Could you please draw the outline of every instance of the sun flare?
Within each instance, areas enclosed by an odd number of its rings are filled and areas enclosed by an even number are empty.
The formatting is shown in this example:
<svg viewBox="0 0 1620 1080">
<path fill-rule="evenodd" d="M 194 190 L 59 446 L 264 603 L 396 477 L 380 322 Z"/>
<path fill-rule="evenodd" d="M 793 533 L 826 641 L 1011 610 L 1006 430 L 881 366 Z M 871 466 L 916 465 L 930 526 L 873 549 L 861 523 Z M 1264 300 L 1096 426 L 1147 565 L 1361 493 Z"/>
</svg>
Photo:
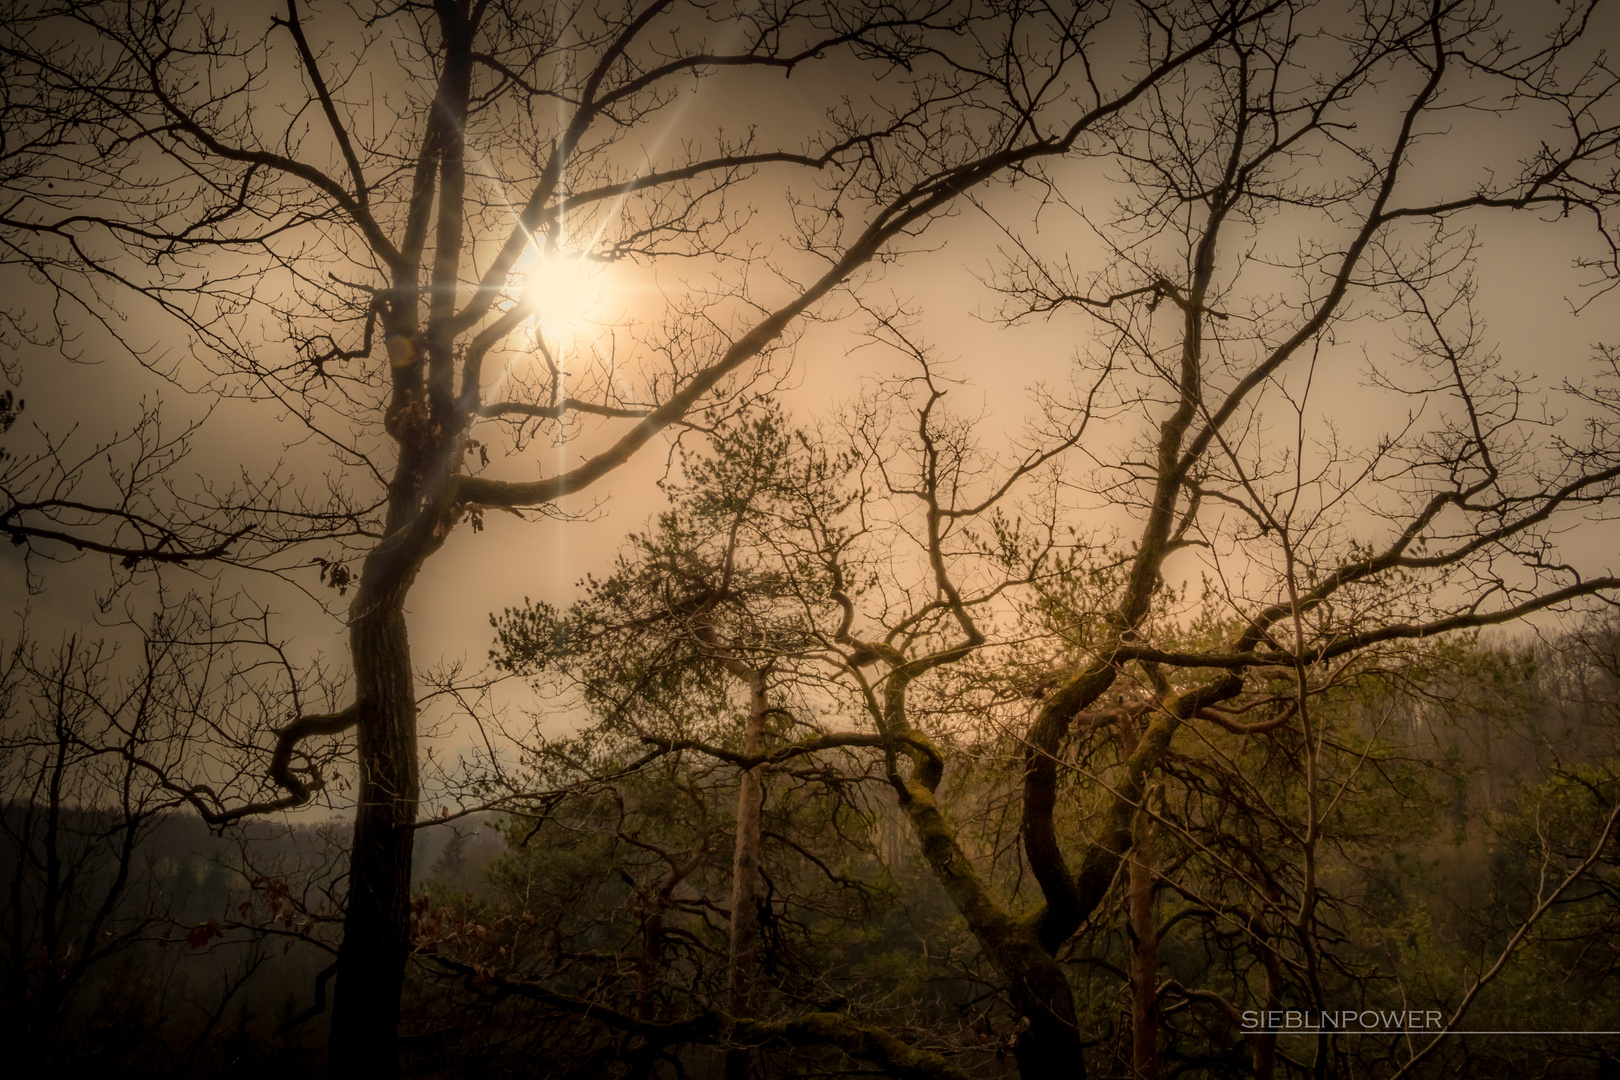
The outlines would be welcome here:
<svg viewBox="0 0 1620 1080">
<path fill-rule="evenodd" d="M 533 252 L 514 273 L 521 289 L 523 302 L 534 310 L 527 323 L 549 336 L 575 336 L 597 314 L 608 296 L 601 267 L 579 254 Z"/>
</svg>

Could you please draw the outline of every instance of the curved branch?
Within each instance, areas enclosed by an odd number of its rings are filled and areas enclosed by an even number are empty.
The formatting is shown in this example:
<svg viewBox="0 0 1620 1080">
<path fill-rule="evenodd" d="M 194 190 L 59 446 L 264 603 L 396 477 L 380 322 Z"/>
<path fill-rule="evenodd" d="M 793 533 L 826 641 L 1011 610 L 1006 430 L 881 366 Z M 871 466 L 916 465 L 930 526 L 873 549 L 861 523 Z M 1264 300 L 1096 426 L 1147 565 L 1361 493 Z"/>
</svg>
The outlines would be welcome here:
<svg viewBox="0 0 1620 1080">
<path fill-rule="evenodd" d="M 307 784 L 294 775 L 290 767 L 291 759 L 300 741 L 314 736 L 339 734 L 355 726 L 359 718 L 359 704 L 357 701 L 338 713 L 302 716 L 280 729 L 269 771 L 270 777 L 301 803 L 306 802 L 324 783 L 318 776 L 313 783 Z"/>
<path fill-rule="evenodd" d="M 1209 721 L 1229 732 L 1242 735 L 1261 734 L 1276 730 L 1284 726 L 1297 714 L 1300 701 L 1296 698 L 1288 700 L 1284 707 L 1276 716 L 1269 720 L 1249 722 L 1238 721 L 1230 712 L 1214 707 L 1202 708 L 1194 714 L 1196 718 Z"/>
</svg>

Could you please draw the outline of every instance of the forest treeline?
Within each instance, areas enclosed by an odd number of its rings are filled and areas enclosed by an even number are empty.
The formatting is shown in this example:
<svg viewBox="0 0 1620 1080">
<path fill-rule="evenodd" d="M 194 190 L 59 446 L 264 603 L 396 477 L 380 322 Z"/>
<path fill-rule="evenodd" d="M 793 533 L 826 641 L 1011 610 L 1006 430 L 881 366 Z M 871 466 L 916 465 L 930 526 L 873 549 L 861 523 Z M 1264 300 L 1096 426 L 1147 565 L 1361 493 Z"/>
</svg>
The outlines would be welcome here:
<svg viewBox="0 0 1620 1080">
<path fill-rule="evenodd" d="M 1540 901 L 1592 852 L 1602 819 L 1620 794 L 1620 634 L 1597 621 L 1581 632 L 1546 641 L 1470 641 L 1429 648 L 1397 679 L 1374 673 L 1332 694 L 1320 782 L 1340 800 L 1325 832 L 1323 907 L 1307 945 L 1259 922 L 1251 889 L 1293 900 L 1301 882 L 1297 802 L 1304 750 L 1296 734 L 1238 735 L 1212 725 L 1168 761 L 1148 808 L 1157 1036 L 1167 1075 L 1253 1076 L 1261 1039 L 1245 1038 L 1242 1012 L 1268 1006 L 1455 1010 L 1512 944 L 1508 965 L 1469 1004 L 1464 1030 L 1608 1031 L 1620 1026 L 1616 962 L 1620 850 L 1612 840 L 1521 940 L 1512 941 Z M 676 754 L 614 779 L 578 784 L 585 763 L 626 767 L 645 755 L 645 743 L 610 724 L 548 748 L 542 768 L 563 790 L 540 811 L 462 819 L 422 835 L 413 923 L 418 951 L 407 996 L 407 1067 L 414 1075 L 592 1077 L 679 1059 L 689 1076 L 720 1075 L 723 1057 L 693 1017 L 725 1001 L 739 768 Z M 35 1047 L 45 1075 L 273 1075 L 320 1061 L 323 1036 L 316 984 L 331 963 L 332 895 L 322 890 L 344 841 L 338 829 L 250 827 L 223 838 L 173 810 L 138 819 L 83 759 L 63 763 L 72 799 L 52 804 L 47 789 L 10 786 L 3 816 L 5 1014 L 11 1047 Z M 763 783 L 758 1017 L 827 1010 L 902 1033 L 974 1077 L 1006 1075 L 1014 1022 L 971 935 L 920 859 L 879 774 L 843 762 L 772 769 Z M 1124 877 L 1065 958 L 1097 1075 L 1130 1077 L 1133 913 Z M 969 847 L 1017 892 L 1019 875 L 1005 781 L 1020 746 L 989 727 L 954 738 L 950 799 L 968 825 Z M 1414 1075 L 1609 1077 L 1612 1050 L 1601 1038 L 1454 1038 Z M 1333 1039 L 1329 1076 L 1388 1076 L 1410 1057 L 1411 1040 L 1389 1036 Z M 6 763 L 50 747 L 44 711 L 50 698 L 8 680 Z M 824 1075 L 850 1068 L 848 1057 L 763 1036 L 754 1041 L 764 1076 Z M 740 701 L 688 729 L 740 754 Z M 1314 1038 L 1276 1037 L 1277 1075 L 1310 1074 Z M 1089 756 L 1101 775 L 1117 767 L 1118 734 L 1099 732 Z M 1325 972 L 1318 998 L 1298 962 L 1302 946 L 1316 949 Z"/>
</svg>

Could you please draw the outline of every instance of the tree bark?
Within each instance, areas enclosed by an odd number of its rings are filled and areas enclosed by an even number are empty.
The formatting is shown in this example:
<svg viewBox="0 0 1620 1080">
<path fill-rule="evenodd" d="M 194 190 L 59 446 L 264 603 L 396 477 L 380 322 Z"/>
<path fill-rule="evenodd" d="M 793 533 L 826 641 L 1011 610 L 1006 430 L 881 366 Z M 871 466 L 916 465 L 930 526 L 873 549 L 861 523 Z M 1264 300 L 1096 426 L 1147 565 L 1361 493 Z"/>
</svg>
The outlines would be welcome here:
<svg viewBox="0 0 1620 1080">
<path fill-rule="evenodd" d="M 755 765 L 741 773 L 737 806 L 727 983 L 729 1010 L 734 1017 L 752 1020 L 759 926 L 758 911 L 758 888 L 764 765 Z M 744 754 L 752 757 L 763 754 L 767 713 L 765 673 L 751 668 L 746 675 L 750 694 L 750 705 L 745 727 Z M 725 1080 L 747 1080 L 751 1050 L 739 1046 L 728 1049 L 725 1058 Z"/>
<path fill-rule="evenodd" d="M 343 940 L 340 944 L 328 1068 L 332 1077 L 397 1077 L 399 1007 L 410 946 L 410 900 L 414 831 L 419 794 L 414 681 L 403 604 L 420 559 L 401 555 L 398 545 L 385 540 L 367 559 L 359 592 L 351 611 L 351 646 L 356 680 L 358 763 L 358 796 L 350 862 Z"/>
<path fill-rule="evenodd" d="M 1023 969 L 1013 987 L 1013 1004 L 1021 1014 L 1020 1024 L 1024 1025 L 1017 1038 L 1014 1054 L 1022 1080 L 1084 1080 L 1086 1073 L 1071 985 L 1058 963 L 1031 936 L 1028 946 L 1007 959 L 1021 961 Z"/>
<path fill-rule="evenodd" d="M 465 433 L 474 416 L 453 401 L 454 305 L 464 243 L 464 127 L 470 92 L 472 26 L 464 5 L 436 3 L 445 61 L 436 104 L 442 118 L 420 163 L 408 234 L 425 235 L 426 196 L 433 191 L 425 167 L 436 159 L 439 182 L 437 220 L 426 333 L 419 332 L 421 290 L 415 256 L 395 267 L 394 294 L 383 320 L 389 336 L 410 340 L 404 363 L 391 369 L 393 394 L 384 425 L 399 447 L 383 538 L 366 558 L 349 618 L 357 711 L 358 796 L 329 1050 L 331 1076 L 397 1077 L 400 1003 L 411 942 L 410 907 L 414 830 L 419 800 L 416 699 L 404 604 L 421 566 L 442 546 L 457 517 L 452 478 L 460 471 Z M 421 252 L 418 240 L 407 240 L 406 251 Z"/>
<path fill-rule="evenodd" d="M 911 679 L 945 653 L 891 671 L 885 691 L 884 734 L 898 743 L 902 738 L 913 767 L 909 777 L 901 777 L 891 762 L 889 778 L 900 796 L 900 805 L 915 830 L 925 860 L 1006 983 L 1019 1026 L 1013 1053 L 1023 1080 L 1084 1080 L 1083 1046 L 1076 1017 L 1072 988 L 1054 953 L 1041 939 L 1042 919 L 1017 917 L 996 901 L 957 842 L 955 831 L 938 807 L 935 793 L 943 773 L 943 759 L 924 734 L 910 728 L 906 718 L 906 689 Z"/>
<path fill-rule="evenodd" d="M 1267 932 L 1263 937 L 1261 954 L 1266 978 L 1266 1008 L 1269 1013 L 1280 1008 L 1282 980 L 1278 955 L 1271 935 Z M 1277 1051 L 1275 1034 L 1257 1034 L 1250 1037 L 1253 1069 L 1256 1080 L 1272 1080 L 1275 1076 Z"/>
<path fill-rule="evenodd" d="M 1136 833 L 1128 868 L 1129 917 L 1131 932 L 1132 1031 L 1133 1035 L 1132 1060 L 1133 1073 L 1137 1080 L 1157 1080 L 1160 1070 L 1157 1052 L 1157 947 L 1158 943 L 1150 844 L 1151 838 L 1150 818 L 1139 810 L 1136 825 Z"/>
</svg>

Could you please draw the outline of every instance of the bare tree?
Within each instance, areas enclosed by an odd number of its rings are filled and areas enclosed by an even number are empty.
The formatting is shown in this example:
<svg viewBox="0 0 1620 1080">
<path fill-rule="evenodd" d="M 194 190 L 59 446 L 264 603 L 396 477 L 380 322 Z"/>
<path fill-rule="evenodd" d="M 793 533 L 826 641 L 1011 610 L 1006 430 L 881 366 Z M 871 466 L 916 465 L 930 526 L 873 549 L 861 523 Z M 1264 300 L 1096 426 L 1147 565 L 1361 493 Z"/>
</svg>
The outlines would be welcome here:
<svg viewBox="0 0 1620 1080">
<path fill-rule="evenodd" d="M 14 81 L 39 89 L 13 95 L 35 177 L 47 164 L 54 182 L 24 187 L 0 219 L 11 254 L 51 294 L 59 342 L 71 347 L 80 324 L 99 325 L 123 352 L 183 389 L 262 403 L 268 415 L 298 423 L 336 469 L 320 498 L 282 472 L 253 475 L 209 509 L 189 551 L 282 571 L 302 563 L 347 594 L 353 703 L 334 712 L 300 714 L 277 730 L 269 770 L 283 796 L 234 806 L 177 777 L 212 822 L 305 803 L 322 787 L 319 772 L 298 766 L 306 741 L 357 732 L 357 812 L 332 1040 L 334 1069 L 391 1072 L 408 941 L 410 860 L 419 793 L 416 702 L 404 602 L 420 572 L 458 524 L 545 507 L 598 481 L 666 430 L 733 402 L 787 340 L 788 330 L 875 260 L 887 260 L 966 192 L 1005 172 L 1074 149 L 1157 82 L 1278 4 L 1142 4 L 1121 14 L 1143 33 L 1144 51 L 1109 69 L 1093 63 L 1110 11 L 977 12 L 940 6 L 583 4 L 541 9 L 499 0 L 448 0 L 347 13 L 312 13 L 291 0 L 267 27 L 242 28 L 212 9 L 123 3 L 27 5 L 7 24 L 5 50 Z M 669 256 L 732 259 L 714 290 L 678 296 L 666 316 L 601 347 L 565 355 L 532 328 L 556 290 L 531 275 L 528 260 L 577 274 L 582 264 Z M 754 133 L 662 141 L 653 135 L 700 76 L 792 73 L 826 59 L 843 79 L 886 74 L 872 104 L 834 104 L 822 129 L 767 140 Z M 749 262 L 751 190 L 787 172 L 802 178 L 788 207 L 800 258 Z M 77 524 L 125 531 L 101 547 L 139 569 L 174 549 L 179 530 L 116 501 Z M 586 446 L 585 458 L 535 479 L 484 457 L 502 433 L 515 453 L 537 434 Z M 49 522 L 70 509 L 27 494 L 43 525 L 10 511 L 15 536 L 73 543 Z M 170 321 L 154 341 L 124 326 L 117 312 L 132 301 Z M 282 555 L 306 540 L 327 545 L 310 559 Z"/>
<path fill-rule="evenodd" d="M 863 641 L 853 605 L 838 636 L 885 664 L 876 721 L 914 763 L 897 785 L 932 866 L 1002 973 L 1027 1026 L 1018 1048 L 1024 1075 L 1048 1075 L 1079 1056 L 1076 1014 L 1057 956 L 1103 902 L 1125 862 L 1155 774 L 1181 730 L 1199 722 L 1255 736 L 1287 725 L 1318 749 L 1324 736 L 1312 700 L 1390 644 L 1512 620 L 1613 591 L 1620 579 L 1584 573 L 1553 555 L 1553 526 L 1613 497 L 1617 474 L 1603 436 L 1576 446 L 1545 437 L 1520 407 L 1528 391 L 1501 371 L 1473 305 L 1477 259 L 1463 215 L 1519 209 L 1583 215 L 1600 254 L 1591 264 L 1613 275 L 1614 78 L 1582 41 L 1587 9 L 1507 43 L 1494 36 L 1501 12 L 1397 4 L 1353 23 L 1301 6 L 1246 26 L 1145 96 L 1111 132 L 1124 183 L 1116 214 L 1104 219 L 1075 204 L 1072 221 L 1104 244 L 1111 261 L 1091 272 L 1008 227 L 1010 264 L 1000 282 L 1015 318 L 1084 311 L 1098 337 L 1087 363 L 1116 431 L 1124 416 L 1140 417 L 1140 441 L 1112 444 L 1098 424 L 1081 444 L 1098 468 L 1075 489 L 1130 513 L 1130 543 L 1098 546 L 1064 576 L 1089 579 L 1067 630 L 1072 667 L 1040 686 L 1024 740 L 1021 852 L 1042 899 L 1030 912 L 1009 906 L 966 853 L 935 798 L 944 763 L 908 718 L 907 686 L 989 643 L 988 618 L 974 613 L 993 593 L 965 587 L 969 566 L 949 540 L 988 508 L 962 485 L 965 440 L 929 420 L 937 391 L 919 391 L 911 471 L 876 488 L 915 499 L 916 542 L 934 567 L 935 590 L 916 611 L 952 612 L 954 632 L 925 642 L 905 615 L 865 616 L 886 633 Z M 1426 394 L 1441 415 L 1408 422 L 1352 453 L 1317 416 L 1312 380 L 1355 314 L 1381 306 L 1406 329 L 1398 363 L 1375 364 L 1372 376 L 1395 395 Z M 1431 116 L 1453 100 L 1460 79 L 1480 109 L 1546 108 L 1547 129 L 1485 180 L 1424 172 Z M 1314 947 L 1323 823 L 1334 808 L 1307 756 L 1298 851 L 1304 878 L 1291 906 L 1261 893 L 1253 901 L 1295 943 L 1313 999 L 1322 1000 Z M 1201 641 L 1178 618 L 1177 552 L 1203 556 L 1213 625 Z M 1071 769 L 1103 786 L 1089 841 L 1066 839 L 1059 800 Z M 1078 754 L 1076 736 L 1097 724 L 1120 725 L 1128 748 L 1106 773 Z M 1053 173 L 1046 213 L 1066 213 L 1064 181 Z M 903 458 L 873 438 L 872 470 Z M 1138 1067 L 1153 1068 L 1150 1038 L 1137 1045 Z M 1293 277 L 1292 293 L 1276 293 L 1279 265 Z"/>
<path fill-rule="evenodd" d="M 1019 462 L 979 474 L 967 425 L 946 419 L 932 378 L 909 384 L 912 475 L 876 416 L 855 423 L 880 490 L 909 509 L 924 585 L 860 592 L 846 535 L 804 522 L 835 605 L 813 611 L 831 663 L 867 710 L 893 786 L 935 874 L 980 939 L 1020 1015 L 1019 1066 L 1037 1076 L 1079 1061 L 1082 1038 L 1058 953 L 1110 893 L 1155 769 L 1187 723 L 1235 724 L 1252 707 L 1318 741 L 1312 697 L 1369 649 L 1558 607 L 1616 586 L 1559 561 L 1550 540 L 1561 517 L 1608 499 L 1620 472 L 1603 437 L 1539 443 L 1470 314 L 1472 250 L 1464 215 L 1523 210 L 1592 222 L 1600 285 L 1614 269 L 1612 74 L 1588 47 L 1589 5 L 1503 38 L 1490 5 L 1378 4 L 1339 14 L 1304 3 L 1143 3 L 1120 9 L 888 7 L 529 6 L 481 0 L 318 15 L 290 0 L 268 27 L 242 32 L 211 10 L 121 3 L 29 5 L 5 26 L 9 110 L 30 179 L 0 217 L 9 253 L 53 299 L 62 344 L 86 321 L 175 386 L 243 400 L 301 426 L 335 470 L 319 497 L 278 469 L 171 499 L 176 443 L 136 438 L 139 482 L 107 497 L 74 498 L 84 473 L 58 440 L 20 465 L 2 525 L 43 552 L 79 542 L 140 570 L 192 558 L 319 575 L 347 598 L 351 704 L 328 712 L 299 710 L 263 746 L 276 791 L 248 802 L 173 762 L 164 783 L 216 823 L 305 804 L 323 788 L 321 739 L 356 732 L 357 809 L 331 1046 L 334 1069 L 391 1072 L 408 945 L 410 861 L 419 802 L 417 696 L 404 612 L 411 587 L 457 525 L 548 508 L 608 475 L 664 432 L 740 409 L 804 318 L 998 175 L 1037 182 L 1049 215 L 1071 210 L 1109 262 L 1094 272 L 1004 219 L 1011 259 L 1001 282 L 1011 318 L 1087 312 L 1091 396 L 1058 409 Z M 1042 905 L 1020 914 L 975 867 L 939 802 L 944 758 L 912 711 L 951 670 L 997 643 L 997 605 L 1048 574 L 1060 513 L 1052 500 L 1038 542 L 989 524 L 1011 490 L 1078 448 L 1100 465 L 1085 483 L 1132 518 L 1133 544 L 1094 547 L 1099 594 L 1024 733 L 1021 846 Z M 1406 330 L 1402 366 L 1377 368 L 1392 393 L 1427 393 L 1447 406 L 1359 455 L 1317 449 L 1309 377 L 1356 313 L 1377 309 Z M 656 140 L 694 79 L 792 73 L 822 62 L 886 76 L 868 104 L 837 105 L 816 131 Z M 675 297 L 664 315 L 570 352 L 546 327 L 548 301 L 583 264 L 687 257 L 713 284 Z M 1089 843 L 1066 845 L 1058 827 L 1058 776 L 1080 720 L 1141 725 Z M 1535 113 L 1538 138 L 1475 179 L 1427 169 L 1432 120 L 1467 94 L 1476 109 Z M 1203 552 L 1234 627 L 1219 644 L 1184 645 L 1170 600 L 1177 552 Z M 786 174 L 795 251 L 763 253 L 749 215 Z M 1086 155 L 1115 163 L 1116 214 L 1078 205 L 1065 164 Z M 1307 885 L 1281 920 L 1308 944 L 1323 804 L 1311 810 L 1300 844 Z M 133 300 L 168 320 L 159 348 L 116 318 Z M 536 435 L 583 457 L 526 479 Z M 1140 444 L 1114 444 L 1090 418 L 1140 418 Z M 1280 411 L 1298 437 L 1278 447 L 1265 421 Z"/>
<path fill-rule="evenodd" d="M 1018 1015 L 1017 1062 L 1026 1077 L 1072 1071 L 1085 1043 L 1063 952 L 1106 902 L 1151 809 L 1149 793 L 1179 736 L 1202 725 L 1250 739 L 1286 729 L 1300 740 L 1302 822 L 1288 830 L 1298 887 L 1253 891 L 1256 949 L 1276 955 L 1309 1004 L 1324 1006 L 1324 837 L 1345 781 L 1320 775 L 1328 730 L 1318 699 L 1357 674 L 1400 662 L 1401 644 L 1563 609 L 1620 588 L 1612 573 L 1584 571 L 1556 554 L 1556 531 L 1616 496 L 1609 401 L 1600 390 L 1577 428 L 1547 428 L 1524 407 L 1532 392 L 1491 351 L 1475 301 L 1483 261 L 1464 217 L 1519 210 L 1588 223 L 1599 290 L 1613 280 L 1614 77 L 1584 39 L 1589 8 L 1505 40 L 1494 34 L 1505 15 L 1485 7 L 1392 6 L 1347 19 L 1300 4 L 1243 25 L 1123 110 L 1107 133 L 1122 174 L 1116 213 L 1105 218 L 1066 198 L 1066 177 L 1047 165 L 1042 244 L 1060 212 L 1096 238 L 1109 259 L 1090 272 L 1008 225 L 1010 264 L 1000 280 L 1012 319 L 1082 311 L 1098 343 L 1082 353 L 1081 395 L 1031 433 L 1023 457 L 1001 465 L 977 446 L 968 420 L 946 413 L 947 384 L 897 320 L 879 320 L 883 335 L 924 366 L 852 422 L 868 483 L 853 526 L 799 544 L 822 553 L 837 609 L 810 612 L 881 740 L 891 781 L 933 872 L 981 943 Z M 1020 857 L 1040 895 L 1032 908 L 1011 897 L 941 800 L 949 754 L 935 735 L 963 698 L 950 673 L 971 657 L 1028 647 L 1029 636 L 1006 630 L 999 606 L 1055 583 L 1074 589 L 1068 620 L 1051 628 L 1063 646 L 1042 679 L 1031 679 L 1021 728 Z M 1401 330 L 1369 375 L 1388 400 L 1428 402 L 1357 450 L 1338 437 L 1312 390 L 1357 316 L 1372 311 Z M 1544 124 L 1514 158 L 1476 178 L 1426 167 L 1433 117 L 1462 93 L 1481 111 L 1534 110 Z M 1072 450 L 1094 463 L 1056 487 L 1129 520 L 1127 543 L 1090 533 L 1065 550 L 1059 495 L 1021 527 L 996 512 Z M 1154 1071 L 1156 984 L 1138 987 L 1136 1068 Z M 1190 628 L 1178 581 L 1196 557 L 1208 583 L 1201 620 Z M 1124 749 L 1105 767 L 1081 734 L 1117 726 Z M 1135 980 L 1155 980 L 1144 954 Z M 1257 1045 L 1257 1069 L 1276 1059 Z M 1325 1041 L 1311 1068 L 1327 1069 Z"/>
<path fill-rule="evenodd" d="M 9 642 L 0 674 L 0 845 L 4 851 L 5 913 L 0 943 L 8 1028 L 26 1067 L 49 1068 L 68 1053 L 73 1061 L 109 1051 L 132 1062 L 174 1051 L 163 1030 L 176 1012 L 142 995 L 171 976 L 185 975 L 152 959 L 161 944 L 207 946 L 223 929 L 228 896 L 224 887 L 188 906 L 181 865 L 163 839 L 181 811 L 192 825 L 186 794 L 165 783 L 164 762 L 196 753 L 192 738 L 216 729 L 217 710 L 231 708 L 242 688 L 211 678 L 211 669 L 228 670 L 227 647 L 213 641 L 193 608 L 189 620 L 179 611 L 147 629 L 137 657 L 120 658 L 113 644 L 66 639 L 56 650 L 43 649 L 25 634 Z M 182 1054 L 190 1062 L 263 958 L 247 934 L 239 968 L 225 974 L 225 988 L 207 1003 L 213 1011 Z M 85 1016 L 103 1014 L 113 1047 L 85 1037 Z M 118 1014 L 134 1012 L 120 1031 Z"/>
</svg>

